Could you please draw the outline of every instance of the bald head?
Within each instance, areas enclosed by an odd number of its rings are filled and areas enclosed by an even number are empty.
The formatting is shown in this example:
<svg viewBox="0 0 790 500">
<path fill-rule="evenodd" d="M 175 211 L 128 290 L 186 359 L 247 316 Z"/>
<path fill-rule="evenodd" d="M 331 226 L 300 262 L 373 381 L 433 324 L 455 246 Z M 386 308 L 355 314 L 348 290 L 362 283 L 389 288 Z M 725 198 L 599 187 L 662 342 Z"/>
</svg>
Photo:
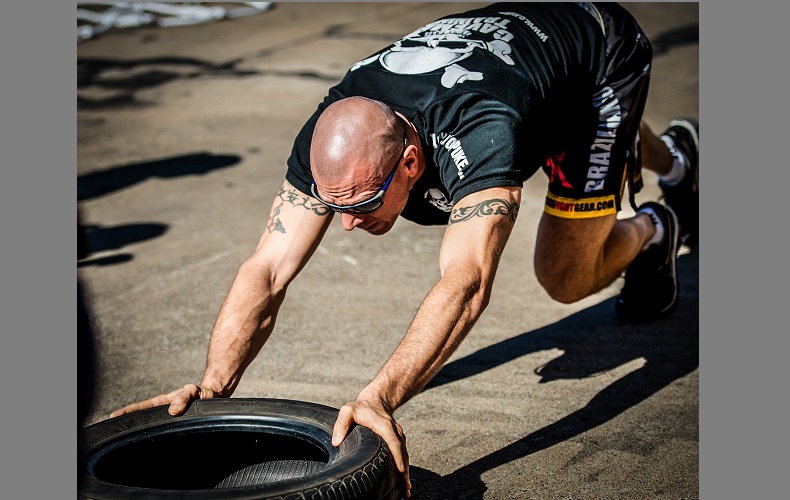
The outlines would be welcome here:
<svg viewBox="0 0 790 500">
<path fill-rule="evenodd" d="M 310 155 L 311 168 L 317 184 L 322 190 L 331 186 L 354 185 L 359 192 L 381 183 L 382 177 L 387 175 L 386 170 L 391 168 L 396 155 L 402 150 L 404 126 L 398 116 L 384 103 L 361 97 L 351 97 L 336 102 L 326 108 L 317 121 L 312 140 Z"/>
</svg>

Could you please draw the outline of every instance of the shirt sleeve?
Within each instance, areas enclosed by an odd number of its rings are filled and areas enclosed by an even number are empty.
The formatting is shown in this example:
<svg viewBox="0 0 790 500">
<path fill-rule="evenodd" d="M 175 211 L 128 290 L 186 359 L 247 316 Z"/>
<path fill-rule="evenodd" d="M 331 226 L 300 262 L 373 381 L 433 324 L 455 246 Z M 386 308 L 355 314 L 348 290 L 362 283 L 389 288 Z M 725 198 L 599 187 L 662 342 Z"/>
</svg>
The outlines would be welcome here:
<svg viewBox="0 0 790 500">
<path fill-rule="evenodd" d="M 488 188 L 502 186 L 522 186 L 524 179 L 524 171 L 520 164 L 522 144 L 517 141 L 522 120 L 513 109 L 501 103 L 482 96 L 471 95 L 462 99 L 456 98 L 440 103 L 432 110 L 434 129 L 432 133 L 434 161 L 439 168 L 442 183 L 447 189 L 454 203 L 469 194 Z"/>
<path fill-rule="evenodd" d="M 311 186 L 313 181 L 313 177 L 310 165 L 310 151 L 314 127 L 323 108 L 323 103 L 305 124 L 295 138 L 291 153 L 287 161 L 287 165 L 286 180 L 305 195 L 312 196 L 311 191 Z"/>
</svg>

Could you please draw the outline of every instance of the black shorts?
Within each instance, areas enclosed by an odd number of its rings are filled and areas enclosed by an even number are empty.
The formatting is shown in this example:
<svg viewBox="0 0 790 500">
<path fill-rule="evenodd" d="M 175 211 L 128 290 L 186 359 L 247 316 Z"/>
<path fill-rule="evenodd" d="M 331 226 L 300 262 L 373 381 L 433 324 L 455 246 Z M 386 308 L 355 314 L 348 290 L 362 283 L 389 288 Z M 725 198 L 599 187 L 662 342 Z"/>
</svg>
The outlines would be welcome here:
<svg viewBox="0 0 790 500">
<path fill-rule="evenodd" d="M 642 187 L 639 129 L 648 92 L 652 58 L 652 46 L 641 28 L 629 13 L 618 4 L 594 4 L 600 14 L 607 43 L 604 77 L 591 97 L 592 118 L 584 138 L 546 159 L 544 170 L 549 177 L 549 186 L 544 209 L 546 213 L 565 218 L 588 218 L 616 214 L 620 209 L 626 181 L 628 181 L 632 207 L 634 203 L 634 196 Z"/>
</svg>

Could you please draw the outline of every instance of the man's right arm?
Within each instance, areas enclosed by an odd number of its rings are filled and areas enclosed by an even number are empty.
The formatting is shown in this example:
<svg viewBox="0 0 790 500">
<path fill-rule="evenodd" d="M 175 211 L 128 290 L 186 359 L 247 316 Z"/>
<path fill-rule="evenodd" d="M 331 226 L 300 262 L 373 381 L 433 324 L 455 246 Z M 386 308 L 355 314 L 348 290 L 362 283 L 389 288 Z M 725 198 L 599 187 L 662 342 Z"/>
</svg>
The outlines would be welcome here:
<svg viewBox="0 0 790 500">
<path fill-rule="evenodd" d="M 303 194 L 286 181 L 274 199 L 267 225 L 255 251 L 240 267 L 222 306 L 211 334 L 203 378 L 198 385 L 192 384 L 138 403 L 134 403 L 112 413 L 111 417 L 150 407 L 169 404 L 171 414 L 176 415 L 184 412 L 192 400 L 201 398 L 230 397 L 235 390 L 243 373 L 268 339 L 273 329 L 277 313 L 282 302 L 288 285 L 308 261 L 320 242 L 332 218 L 332 211 L 314 199 Z"/>
</svg>

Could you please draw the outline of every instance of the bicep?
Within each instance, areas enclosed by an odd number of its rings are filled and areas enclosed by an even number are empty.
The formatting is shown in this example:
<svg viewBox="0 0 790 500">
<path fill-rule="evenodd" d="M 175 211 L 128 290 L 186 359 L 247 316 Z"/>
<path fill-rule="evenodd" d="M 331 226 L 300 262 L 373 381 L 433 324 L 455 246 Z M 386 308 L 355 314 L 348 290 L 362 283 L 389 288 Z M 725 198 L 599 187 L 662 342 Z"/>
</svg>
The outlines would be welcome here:
<svg viewBox="0 0 790 500">
<path fill-rule="evenodd" d="M 517 216 L 521 200 L 521 187 L 496 187 L 473 193 L 459 200 L 453 207 L 442 244 L 440 255 L 440 269 L 443 276 L 449 271 L 455 269 L 474 274 L 490 287 L 499 259 L 511 232 Z"/>
<path fill-rule="evenodd" d="M 316 249 L 331 222 L 333 212 L 312 197 L 304 194 L 285 181 L 274 198 L 265 228 L 251 260 L 270 268 L 274 274 L 273 278 L 283 285 L 287 285 L 305 265 Z"/>
</svg>

